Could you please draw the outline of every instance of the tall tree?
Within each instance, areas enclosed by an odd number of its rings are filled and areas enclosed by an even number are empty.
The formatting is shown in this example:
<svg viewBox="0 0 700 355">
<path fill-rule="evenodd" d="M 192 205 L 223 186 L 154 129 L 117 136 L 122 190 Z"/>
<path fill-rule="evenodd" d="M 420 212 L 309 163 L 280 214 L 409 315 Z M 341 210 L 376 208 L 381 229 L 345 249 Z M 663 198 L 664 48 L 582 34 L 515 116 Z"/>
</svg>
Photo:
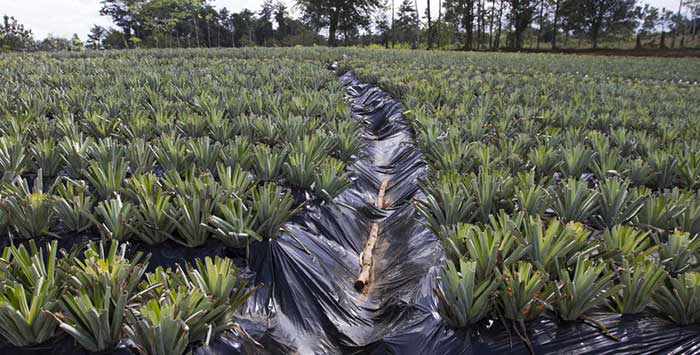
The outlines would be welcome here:
<svg viewBox="0 0 700 355">
<path fill-rule="evenodd" d="M 390 40 L 391 32 L 391 28 L 389 23 L 389 19 L 386 11 L 380 11 L 375 18 L 375 25 L 378 34 L 380 38 L 381 43 L 388 49 Z"/>
<path fill-rule="evenodd" d="M 599 40 L 601 34 L 614 32 L 620 30 L 632 30 L 636 24 L 634 13 L 636 5 L 636 0 L 564 0 L 562 6 L 562 11 L 565 16 L 569 26 L 579 32 L 588 35 L 591 40 L 593 49 L 598 48 Z"/>
<path fill-rule="evenodd" d="M 428 50 L 431 50 L 433 46 L 433 35 L 432 22 L 430 8 L 430 0 L 426 0 L 426 11 L 427 23 L 428 27 L 427 30 L 427 34 Z"/>
<path fill-rule="evenodd" d="M 232 26 L 235 30 L 233 35 L 234 39 L 234 47 L 241 47 L 247 44 L 254 42 L 253 31 L 255 26 L 255 22 L 254 13 L 248 9 L 244 9 L 239 13 L 231 15 Z"/>
<path fill-rule="evenodd" d="M 114 23 L 121 28 L 127 39 L 132 36 L 137 23 L 137 12 L 144 0 L 101 0 L 102 7 L 100 10 L 100 15 L 111 17 Z"/>
<path fill-rule="evenodd" d="M 677 14 L 674 18 L 675 19 L 675 23 L 673 35 L 671 48 L 674 48 L 675 46 L 676 39 L 683 24 L 683 18 L 681 14 L 682 9 L 684 4 L 684 0 L 679 0 L 679 4 Z"/>
<path fill-rule="evenodd" d="M 25 26 L 21 24 L 13 17 L 7 15 L 3 15 L 3 22 L 1 27 L 0 25 L 0 49 L 19 50 L 23 50 L 30 49 L 33 45 L 33 38 L 32 31 L 25 28 Z"/>
<path fill-rule="evenodd" d="M 444 4 L 445 10 L 445 20 L 453 23 L 461 27 L 464 31 L 464 49 L 469 50 L 473 48 L 474 11 L 474 7 L 475 3 L 474 0 L 445 0 Z"/>
<path fill-rule="evenodd" d="M 286 6 L 281 2 L 277 2 L 274 7 L 274 15 L 275 21 L 277 25 L 276 36 L 275 36 L 278 41 L 281 41 L 290 34 L 290 30 L 287 23 L 287 19 L 288 15 Z"/>
<path fill-rule="evenodd" d="M 381 7 L 381 0 L 297 0 L 297 4 L 301 10 L 306 21 L 317 29 L 328 28 L 328 46 L 333 47 L 337 45 L 336 38 L 337 32 L 340 26 L 347 32 L 351 29 L 357 29 L 361 23 L 368 24 L 373 11 Z"/>
<path fill-rule="evenodd" d="M 495 49 L 499 49 L 500 47 L 500 42 L 502 30 L 503 16 L 506 0 L 500 0 L 500 3 L 497 17 L 498 21 L 498 25 L 496 34 L 493 47 Z"/>
<path fill-rule="evenodd" d="M 673 12 L 666 9 L 662 7 L 661 13 L 659 19 L 659 23 L 661 27 L 661 32 L 659 48 L 666 48 L 665 38 L 666 32 L 670 27 L 672 22 Z"/>
<path fill-rule="evenodd" d="M 256 43 L 261 46 L 266 45 L 271 45 L 270 41 L 274 35 L 273 30 L 272 18 L 275 10 L 275 6 L 272 0 L 265 0 L 260 10 L 255 31 Z"/>
<path fill-rule="evenodd" d="M 644 7 L 637 7 L 637 15 L 639 20 L 639 24 L 637 32 L 636 41 L 636 48 L 640 50 L 643 46 L 642 40 L 644 35 L 651 33 L 656 27 L 659 19 L 659 10 L 656 8 L 645 3 Z"/>
<path fill-rule="evenodd" d="M 536 8 L 537 2 L 534 0 L 511 0 L 511 24 L 512 28 L 511 41 L 511 49 L 518 50 L 523 47 L 525 32 L 532 22 Z M 594 2 L 598 0 L 590 0 Z"/>
<path fill-rule="evenodd" d="M 94 25 L 91 29 L 88 35 L 88 39 L 87 44 L 91 46 L 94 49 L 100 49 L 102 46 L 102 42 L 105 37 L 107 33 L 106 29 L 98 25 Z"/>
<path fill-rule="evenodd" d="M 553 0 L 554 2 L 554 12 L 553 25 L 552 32 L 551 47 L 553 50 L 557 48 L 557 36 L 559 32 L 559 26 L 561 3 L 562 0 Z"/>
<path fill-rule="evenodd" d="M 417 41 L 418 33 L 416 29 L 418 26 L 418 15 L 415 10 L 412 0 L 403 0 L 398 9 L 397 15 L 396 28 L 401 35 L 400 38 L 400 42 L 410 42 L 415 50 L 417 46 Z"/>
</svg>

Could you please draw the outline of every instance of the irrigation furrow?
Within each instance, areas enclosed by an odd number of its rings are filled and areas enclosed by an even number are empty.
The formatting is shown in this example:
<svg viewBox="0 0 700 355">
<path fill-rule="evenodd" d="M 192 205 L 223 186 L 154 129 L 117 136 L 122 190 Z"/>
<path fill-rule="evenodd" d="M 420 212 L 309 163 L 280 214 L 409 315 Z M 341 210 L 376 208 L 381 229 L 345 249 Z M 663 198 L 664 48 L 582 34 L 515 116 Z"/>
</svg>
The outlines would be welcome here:
<svg viewBox="0 0 700 355">
<path fill-rule="evenodd" d="M 288 226 L 290 233 L 277 238 L 254 244 L 250 252 L 250 269 L 257 275 L 256 281 L 263 284 L 249 300 L 238 321 L 246 331 L 270 353 L 299 354 L 458 354 L 468 349 L 463 336 L 456 336 L 454 331 L 444 327 L 435 310 L 433 291 L 439 266 L 444 253 L 437 238 L 427 229 L 418 217 L 412 201 L 419 194 L 418 179 L 427 173 L 419 152 L 412 147 L 413 133 L 402 115 L 400 103 L 375 86 L 361 83 L 348 73 L 339 77 L 345 86 L 353 117 L 361 123 L 361 135 L 365 143 L 361 158 L 349 167 L 355 178 L 353 185 L 336 198 L 336 203 L 309 206 L 299 221 Z M 260 353 L 260 348 L 250 352 Z"/>
</svg>

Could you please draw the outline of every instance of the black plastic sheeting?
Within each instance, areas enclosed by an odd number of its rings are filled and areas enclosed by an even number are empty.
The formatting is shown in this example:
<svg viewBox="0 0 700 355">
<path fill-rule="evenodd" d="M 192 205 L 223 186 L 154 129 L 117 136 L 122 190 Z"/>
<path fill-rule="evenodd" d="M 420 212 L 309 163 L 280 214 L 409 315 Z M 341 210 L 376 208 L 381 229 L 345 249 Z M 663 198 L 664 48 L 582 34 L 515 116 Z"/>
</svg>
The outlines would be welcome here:
<svg viewBox="0 0 700 355">
<path fill-rule="evenodd" d="M 417 218 L 412 199 L 418 191 L 418 179 L 426 174 L 425 165 L 411 144 L 413 136 L 401 113 L 401 105 L 376 87 L 359 83 L 349 74 L 339 77 L 347 88 L 353 118 L 363 123 L 361 134 L 365 144 L 361 158 L 348 168 L 355 178 L 353 185 L 336 198 L 333 204 L 323 204 L 309 207 L 304 214 L 302 223 L 291 225 L 290 232 L 297 240 L 286 234 L 277 239 L 255 244 L 251 251 L 250 267 L 256 276 L 255 282 L 264 284 L 248 301 L 238 321 L 269 353 L 328 354 L 456 354 L 467 350 L 466 338 L 443 326 L 434 310 L 433 291 L 436 274 L 444 254 L 438 241 Z M 373 223 L 380 223 L 380 234 L 375 249 L 371 281 L 364 293 L 357 292 L 352 285 L 360 272 L 360 256 Z M 384 202 L 391 208 L 379 209 L 375 207 L 378 191 L 385 178 L 388 182 Z"/>
</svg>

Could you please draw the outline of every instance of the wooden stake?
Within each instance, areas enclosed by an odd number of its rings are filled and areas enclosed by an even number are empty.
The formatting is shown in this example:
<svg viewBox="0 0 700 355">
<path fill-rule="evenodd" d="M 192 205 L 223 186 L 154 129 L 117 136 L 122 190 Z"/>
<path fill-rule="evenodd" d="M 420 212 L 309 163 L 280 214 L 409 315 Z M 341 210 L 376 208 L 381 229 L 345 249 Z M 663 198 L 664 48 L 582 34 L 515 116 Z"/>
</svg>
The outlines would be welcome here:
<svg viewBox="0 0 700 355">
<path fill-rule="evenodd" d="M 372 265 L 373 265 L 373 256 L 374 250 L 379 234 L 379 223 L 373 223 L 370 232 L 369 236 L 362 253 L 360 255 L 361 270 L 354 284 L 355 289 L 359 292 L 363 292 L 370 281 Z M 381 208 L 385 208 L 384 204 L 384 200 L 388 183 L 388 178 L 385 178 L 379 190 L 376 203 L 376 207 Z"/>
</svg>

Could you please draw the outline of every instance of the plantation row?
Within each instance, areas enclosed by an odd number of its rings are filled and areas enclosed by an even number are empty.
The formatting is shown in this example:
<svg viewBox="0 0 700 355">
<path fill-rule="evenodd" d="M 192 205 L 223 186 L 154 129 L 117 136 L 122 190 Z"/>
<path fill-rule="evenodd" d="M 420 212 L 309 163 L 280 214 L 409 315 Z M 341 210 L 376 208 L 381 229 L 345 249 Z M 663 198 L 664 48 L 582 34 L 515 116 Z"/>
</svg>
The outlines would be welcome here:
<svg viewBox="0 0 700 355">
<path fill-rule="evenodd" d="M 77 248 L 59 254 L 56 240 L 43 249 L 30 242 L 30 247 L 6 247 L 0 260 L 3 287 L 0 296 L 0 331 L 5 340 L 18 347 L 40 344 L 53 338 L 59 328 L 69 335 L 86 350 L 92 352 L 103 352 L 115 349 L 124 336 L 128 336 L 140 352 L 146 354 L 183 354 L 190 343 L 207 343 L 221 333 L 234 327 L 233 314 L 251 293 L 252 289 L 246 289 L 246 282 L 238 280 L 238 270 L 230 259 L 208 257 L 172 270 L 158 267 L 154 272 L 146 273 L 149 257 L 138 253 L 130 259 L 126 257 L 126 245 L 118 242 L 90 244 L 82 252 Z"/>
<path fill-rule="evenodd" d="M 453 327 L 471 326 L 488 317 L 510 320 L 521 335 L 525 321 L 535 319 L 548 309 L 563 320 L 589 319 L 588 312 L 603 309 L 628 315 L 652 310 L 679 324 L 700 323 L 700 236 L 700 197 L 696 191 L 700 184 L 700 87 L 686 82 L 696 80 L 697 64 L 665 77 L 657 77 L 654 65 L 644 62 L 648 69 L 631 71 L 621 68 L 633 59 L 611 58 L 550 57 L 519 55 L 520 62 L 494 54 L 424 54 L 419 57 L 402 53 L 368 55 L 364 51 L 340 64 L 355 71 L 361 79 L 376 83 L 400 98 L 417 136 L 415 146 L 423 152 L 433 176 L 421 183 L 425 197 L 417 201 L 417 208 L 441 240 L 448 257 L 437 293 L 440 314 Z M 606 63 L 598 75 L 583 75 L 597 63 Z M 678 70 L 678 62 L 656 59 L 661 65 Z M 540 60 L 553 66 L 543 70 Z M 684 82 L 657 81 L 663 78 Z"/>
<path fill-rule="evenodd" d="M 233 247 L 244 247 L 250 238 L 272 238 L 297 210 L 302 199 L 331 200 L 350 183 L 345 167 L 361 147 L 354 122 L 349 120 L 340 85 L 320 64 L 286 59 L 253 60 L 232 58 L 166 57 L 51 58 L 50 57 L 5 57 L 0 79 L 7 84 L 0 89 L 0 105 L 6 112 L 0 126 L 0 173 L 4 182 L 0 190 L 0 231 L 25 239 L 55 234 L 64 235 L 98 229 L 104 238 L 124 241 L 134 238 L 151 245 L 170 239 L 189 247 L 201 246 L 213 235 Z"/>
</svg>

